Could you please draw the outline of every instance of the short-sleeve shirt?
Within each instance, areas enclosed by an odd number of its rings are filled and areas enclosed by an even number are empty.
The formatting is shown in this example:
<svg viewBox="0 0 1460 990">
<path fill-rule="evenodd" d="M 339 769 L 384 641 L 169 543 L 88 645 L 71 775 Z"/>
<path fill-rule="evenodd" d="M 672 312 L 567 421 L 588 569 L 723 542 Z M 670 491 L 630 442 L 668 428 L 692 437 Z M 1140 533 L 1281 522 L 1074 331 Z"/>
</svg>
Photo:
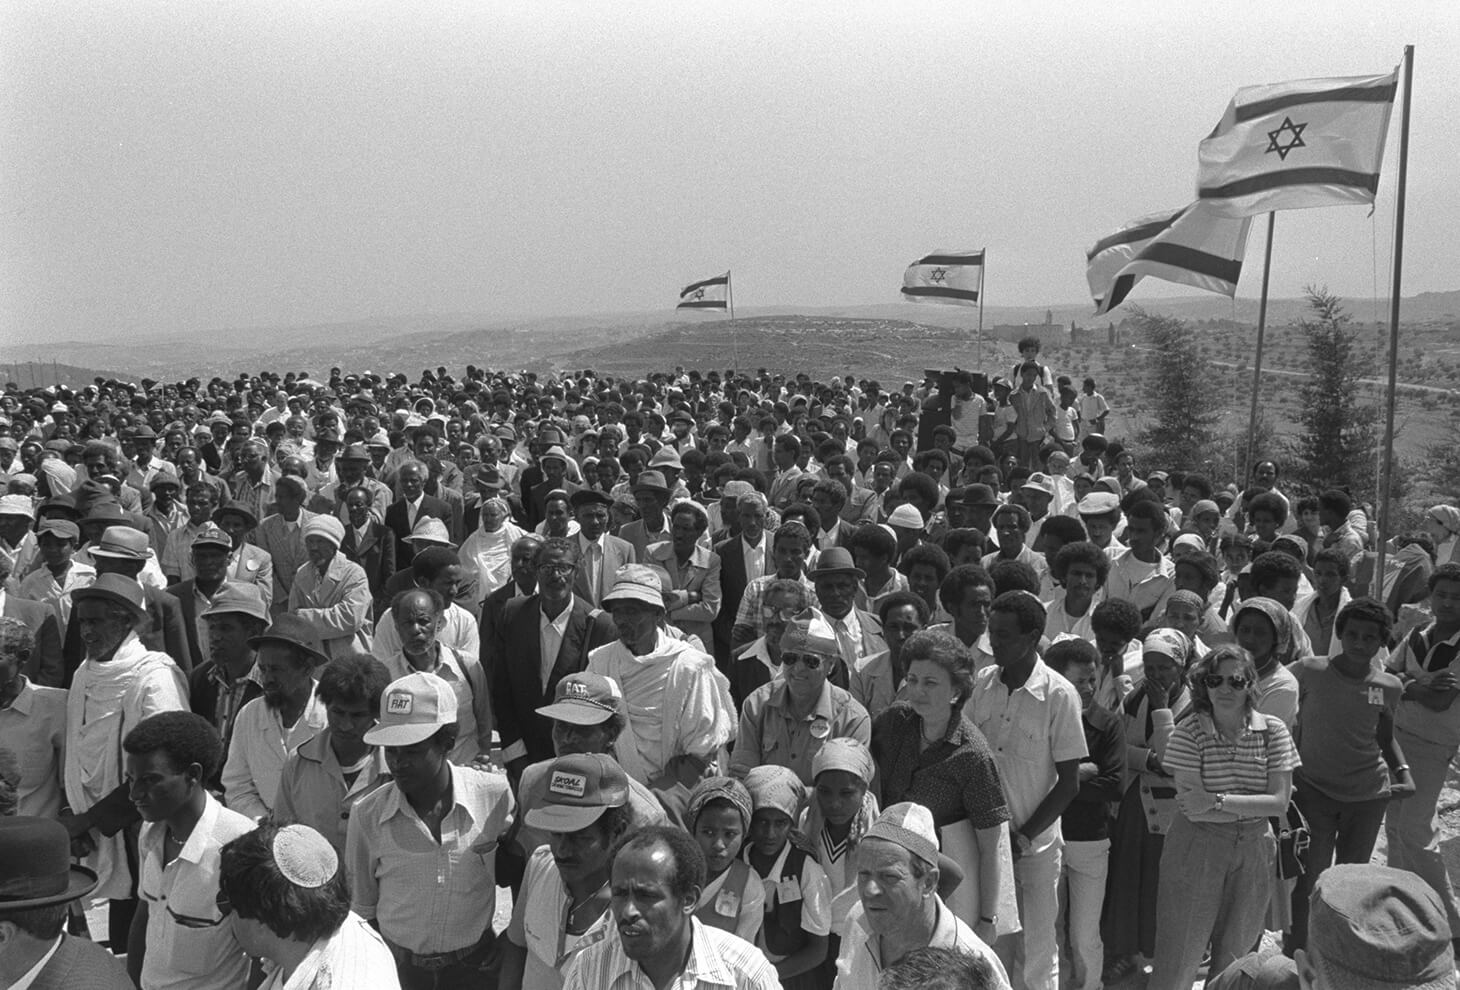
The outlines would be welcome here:
<svg viewBox="0 0 1460 990">
<path fill-rule="evenodd" d="M 966 819 L 976 829 L 997 827 L 1011 818 L 998 767 L 985 737 L 966 717 L 953 718 L 945 738 L 920 751 L 922 721 L 908 702 L 896 702 L 873 721 L 872 752 L 879 769 L 883 807 L 903 801 L 914 801 L 930 809 L 938 828 Z"/>
<path fill-rule="evenodd" d="M 611 912 L 606 911 L 581 934 L 573 935 L 566 932 L 565 921 L 571 899 L 564 885 L 549 848 L 542 846 L 534 852 L 528 862 L 520 895 L 514 902 L 513 911 L 506 935 L 509 941 L 526 949 L 527 955 L 522 981 L 522 990 L 560 990 L 568 964 L 579 952 L 613 935 Z"/>
<path fill-rule="evenodd" d="M 987 739 L 1002 779 L 1011 815 L 1016 827 L 1027 821 L 1058 781 L 1057 763 L 1082 760 L 1088 755 L 1083 726 L 1079 696 L 1072 684 L 1049 669 L 1041 659 L 1037 659 L 1025 683 L 1011 692 L 1002 682 L 998 665 L 976 672 L 973 693 L 964 711 Z M 1058 819 L 1031 841 L 1036 853 L 1061 838 Z"/>
<path fill-rule="evenodd" d="M 1460 633 L 1442 641 L 1435 634 L 1435 628 L 1433 624 L 1425 628 L 1412 632 L 1394 653 L 1388 665 L 1391 672 L 1399 673 L 1424 683 L 1434 674 L 1447 670 L 1460 670 Z M 1424 740 L 1454 747 L 1460 747 L 1460 705 L 1452 705 L 1445 711 L 1436 712 L 1413 700 L 1405 700 L 1400 705 L 1396 726 Z"/>
<path fill-rule="evenodd" d="M 1237 740 L 1230 744 L 1221 738 L 1209 714 L 1199 713 L 1177 725 L 1162 760 L 1163 769 L 1174 775 L 1182 772 L 1199 774 L 1202 788 L 1211 794 L 1267 794 L 1269 773 L 1290 772 L 1298 768 L 1300 759 L 1290 734 L 1279 718 L 1253 711 L 1249 715 Z M 1231 813 L 1212 810 L 1185 816 L 1192 821 L 1225 822 L 1233 820 Z"/>
<path fill-rule="evenodd" d="M 1375 734 L 1381 714 L 1396 715 L 1403 687 L 1395 675 L 1368 668 L 1363 677 L 1353 678 L 1339 671 L 1328 658 L 1310 657 L 1299 661 L 1289 668 L 1298 681 L 1300 697 L 1296 735 L 1304 782 L 1335 801 L 1365 801 L 1385 797 L 1389 792 L 1389 774 Z"/>
</svg>

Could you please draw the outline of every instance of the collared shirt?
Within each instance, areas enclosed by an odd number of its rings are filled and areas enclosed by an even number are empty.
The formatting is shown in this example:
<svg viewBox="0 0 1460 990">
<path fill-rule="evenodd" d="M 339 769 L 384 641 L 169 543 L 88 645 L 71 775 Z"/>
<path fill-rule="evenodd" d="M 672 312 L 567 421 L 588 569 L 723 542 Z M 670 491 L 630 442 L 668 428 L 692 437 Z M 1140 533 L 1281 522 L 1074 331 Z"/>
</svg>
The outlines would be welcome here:
<svg viewBox="0 0 1460 990">
<path fill-rule="evenodd" d="M 762 609 L 766 592 L 770 585 L 779 579 L 775 572 L 749 581 L 736 614 L 734 625 L 753 626 L 757 636 L 765 634 L 765 620 Z M 817 606 L 818 602 L 813 583 L 803 575 L 797 577 L 806 595 L 806 604 L 811 607 Z"/>
<path fill-rule="evenodd" d="M 505 776 L 452 764 L 452 807 L 441 820 L 439 842 L 394 783 L 377 789 L 359 802 L 349 822 L 345 858 L 351 882 L 353 910 L 366 920 L 377 920 L 381 934 L 392 944 L 417 954 L 440 954 L 474 946 L 492 922 L 496 907 L 495 854 L 499 837 L 506 829 L 515 803 Z"/>
<path fill-rule="evenodd" d="M 1388 663 L 1388 669 L 1406 681 L 1415 680 L 1425 685 L 1435 674 L 1447 670 L 1460 670 L 1460 632 L 1442 641 L 1435 634 L 1435 627 L 1432 623 L 1424 628 L 1411 632 L 1396 650 Z M 1425 740 L 1453 747 L 1460 746 L 1460 705 L 1451 705 L 1447 710 L 1436 712 L 1411 699 L 1401 700 L 1395 725 Z"/>
<path fill-rule="evenodd" d="M 472 613 L 455 602 L 450 602 L 447 607 L 441 628 L 437 631 L 437 642 L 447 646 L 464 655 L 480 657 L 480 628 L 476 617 Z M 390 657 L 401 650 L 401 642 L 394 622 L 392 610 L 387 609 L 375 625 L 371 653 L 389 665 Z"/>
<path fill-rule="evenodd" d="M 159 562 L 162 570 L 169 579 L 176 576 L 179 582 L 191 580 L 195 575 L 191 551 L 192 543 L 197 534 L 209 525 L 210 521 L 206 520 L 200 524 L 195 524 L 189 521 L 171 532 L 161 553 Z"/>
<path fill-rule="evenodd" d="M 683 971 L 670 981 L 666 990 L 779 990 L 781 984 L 775 970 L 759 949 L 735 935 L 706 925 L 697 918 L 691 918 L 691 951 Z M 578 954 L 570 965 L 564 985 L 565 990 L 656 990 L 654 983 L 624 951 L 616 933 Z"/>
<path fill-rule="evenodd" d="M 763 764 L 784 766 L 794 771 L 809 787 L 813 782 L 811 770 L 814 758 L 827 738 L 853 737 L 867 746 L 871 741 L 871 723 L 866 709 L 846 691 L 824 682 L 815 706 L 807 715 L 798 718 L 792 714 L 788 683 L 783 679 L 761 686 L 746 699 L 742 708 L 734 751 L 731 758 L 731 775 L 741 779 L 753 768 Z"/>
<path fill-rule="evenodd" d="M 259 990 L 329 990 L 349 988 L 368 988 L 372 990 L 400 990 L 394 958 L 378 933 L 352 912 L 336 932 L 313 943 L 307 953 L 286 980 L 282 968 L 275 969 Z"/>
<path fill-rule="evenodd" d="M 754 544 L 748 543 L 743 536 L 740 538 L 745 566 L 745 571 L 748 581 L 765 576 L 767 572 L 766 567 L 767 556 L 766 547 L 766 538 L 763 533 L 761 540 Z"/>
<path fill-rule="evenodd" d="M 311 826 L 328 840 L 338 853 L 344 854 L 348 822 L 356 803 L 390 779 L 382 747 L 368 749 L 365 765 L 349 783 L 330 743 L 330 733 L 327 728 L 301 744 L 286 760 L 273 804 L 273 819 L 280 823 L 301 823 Z"/>
<path fill-rule="evenodd" d="M 207 669 L 207 676 L 217 686 L 214 716 L 214 725 L 219 728 L 225 745 L 229 745 L 238 713 L 242 707 L 248 683 L 262 685 L 255 662 L 244 676 L 230 680 L 226 671 L 220 664 L 214 664 Z"/>
<path fill-rule="evenodd" d="M 593 604 L 597 605 L 602 594 L 602 571 L 604 563 L 604 537 L 602 533 L 597 540 L 589 540 L 580 530 L 577 535 L 583 563 L 587 586 L 592 593 Z"/>
<path fill-rule="evenodd" d="M 428 670 L 444 680 L 452 687 L 457 699 L 457 740 L 450 755 L 452 763 L 467 765 L 491 749 L 492 719 L 488 687 L 479 656 L 474 653 L 468 654 L 437 641 L 437 661 Z M 381 659 L 394 680 L 417 670 L 401 649 Z"/>
<path fill-rule="evenodd" d="M 1140 609 L 1143 620 L 1158 614 L 1164 609 L 1166 599 L 1174 590 L 1174 565 L 1170 557 L 1158 553 L 1156 562 L 1148 562 L 1137 559 L 1133 551 L 1127 548 L 1112 558 L 1105 588 L 1105 599 L 1123 598 L 1130 601 Z"/>
<path fill-rule="evenodd" d="M 264 697 L 255 698 L 244 705 L 237 716 L 221 778 L 228 807 L 255 820 L 266 817 L 272 810 L 285 760 L 304 742 L 327 726 L 325 707 L 312 688 L 309 699 L 300 715 L 291 727 L 284 726 L 278 710 L 268 705 Z"/>
<path fill-rule="evenodd" d="M 93 566 L 73 559 L 64 577 L 58 582 L 49 568 L 43 564 L 27 576 L 20 584 L 15 593 L 18 598 L 41 602 L 49 606 L 56 616 L 63 636 L 67 628 L 73 604 L 72 592 L 89 587 L 94 583 L 97 573 Z"/>
<path fill-rule="evenodd" d="M 870 929 L 862 907 L 859 902 L 851 909 L 836 966 L 835 990 L 876 990 L 885 964 L 881 956 L 880 940 Z M 988 965 L 993 977 L 992 990 L 1009 990 L 1010 984 L 1004 966 L 992 949 L 976 936 L 968 926 L 956 917 L 943 901 L 935 896 L 937 916 L 929 943 L 930 947 L 951 949 L 981 959 Z"/>
<path fill-rule="evenodd" d="M 555 618 L 550 618 L 544 610 L 539 607 L 539 628 L 540 648 L 539 669 L 540 681 L 545 691 L 552 671 L 555 665 L 572 611 L 571 599 L 560 611 Z"/>
<path fill-rule="evenodd" d="M 1094 643 L 1094 633 L 1091 619 L 1096 603 L 1093 597 L 1083 614 L 1076 616 L 1069 615 L 1066 609 L 1067 590 L 1061 588 L 1056 590 L 1051 598 L 1044 603 L 1047 617 L 1044 635 L 1053 642 L 1058 635 L 1069 635 Z"/>
<path fill-rule="evenodd" d="M 165 863 L 166 822 L 144 823 L 138 841 L 140 869 L 139 896 L 147 903 L 146 950 L 140 982 L 143 990 L 236 990 L 246 984 L 249 962 L 233 933 L 233 927 L 217 908 L 221 850 L 226 843 L 255 829 L 255 822 L 225 808 L 208 794 L 204 811 L 176 858 Z"/>
<path fill-rule="evenodd" d="M 66 737 L 67 692 L 60 688 L 33 685 L 21 674 L 21 689 L 9 706 L 0 707 L 0 750 L 7 750 L 15 757 L 20 773 L 17 814 L 54 819 L 60 814 L 63 802 L 62 772 Z"/>
<path fill-rule="evenodd" d="M 984 735 L 992 749 L 1016 828 L 1026 822 L 1057 781 L 1056 763 L 1084 759 L 1088 754 L 1083 728 L 1079 696 L 1070 682 L 1052 672 L 1038 657 L 1025 683 L 1011 693 L 1000 678 L 1001 667 L 995 666 L 976 672 L 973 694 L 965 708 L 969 718 Z M 1058 819 L 1037 836 L 1030 837 L 1035 853 L 1060 840 Z"/>
<path fill-rule="evenodd" d="M 966 820 L 977 830 L 1001 825 L 1010 819 L 997 764 L 986 739 L 963 714 L 952 718 L 942 739 L 922 748 L 923 722 L 909 704 L 901 701 L 885 711 L 874 721 L 872 752 L 880 771 L 882 796 L 886 805 L 911 800 L 928 808 L 939 827 Z"/>
<path fill-rule="evenodd" d="M 565 919 L 571 906 L 571 900 L 549 848 L 544 845 L 533 852 L 527 864 L 520 896 L 514 901 L 512 917 L 506 932 L 509 941 L 528 950 L 522 981 L 522 990 L 561 990 L 566 968 L 579 953 L 609 938 L 616 938 L 611 910 L 605 910 L 583 933 L 575 935 L 566 932 Z"/>
<path fill-rule="evenodd" d="M 1163 768 L 1174 776 L 1185 774 L 1197 776 L 1203 789 L 1213 794 L 1268 794 L 1269 773 L 1293 772 L 1300 764 L 1298 752 L 1287 729 L 1279 718 L 1252 710 L 1245 720 L 1241 731 L 1234 743 L 1226 742 L 1216 728 L 1210 715 L 1201 712 L 1177 725 L 1161 761 Z M 1210 809 L 1204 812 L 1183 815 L 1194 822 L 1231 822 L 1238 818 L 1233 812 Z"/>
</svg>

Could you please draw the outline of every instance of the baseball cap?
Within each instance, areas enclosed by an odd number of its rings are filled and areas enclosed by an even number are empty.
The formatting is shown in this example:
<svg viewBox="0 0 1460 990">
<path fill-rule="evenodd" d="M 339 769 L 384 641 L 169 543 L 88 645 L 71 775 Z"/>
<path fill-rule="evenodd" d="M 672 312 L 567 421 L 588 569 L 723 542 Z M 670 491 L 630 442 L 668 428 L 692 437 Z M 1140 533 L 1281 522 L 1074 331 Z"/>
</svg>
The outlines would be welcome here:
<svg viewBox="0 0 1460 990">
<path fill-rule="evenodd" d="M 819 613 L 813 609 L 808 609 L 793 618 L 787 625 L 780 639 L 781 652 L 806 653 L 835 657 L 840 655 L 839 643 L 832 625 Z"/>
<path fill-rule="evenodd" d="M 457 723 L 457 699 L 454 691 L 446 681 L 431 672 L 417 671 L 391 682 L 385 690 L 380 710 L 380 718 L 376 726 L 365 733 L 364 740 L 368 745 L 393 747 L 410 746 L 430 738 L 442 727 Z"/>
<path fill-rule="evenodd" d="M 609 808 L 625 806 L 629 799 L 628 776 L 613 758 L 605 754 L 573 754 L 556 758 L 547 767 L 543 792 L 539 795 L 541 802 L 526 812 L 525 821 L 528 826 L 556 833 L 576 832 L 591 825 Z"/>
<path fill-rule="evenodd" d="M 1022 486 L 1022 490 L 1038 492 L 1053 498 L 1056 494 L 1053 480 L 1045 473 L 1032 473 Z"/>
<path fill-rule="evenodd" d="M 599 725 L 616 713 L 623 714 L 623 696 L 617 684 L 610 678 L 589 672 L 579 672 L 563 677 L 556 686 L 553 703 L 536 709 L 536 713 L 547 718 L 577 725 Z"/>
<path fill-rule="evenodd" d="M 1434 890 L 1413 872 L 1367 864 L 1338 864 L 1322 872 L 1312 892 L 1309 934 L 1309 953 L 1326 978 L 1325 985 L 1346 990 L 1388 990 L 1401 987 L 1419 990 L 1456 987 L 1455 963 L 1446 911 Z"/>
<path fill-rule="evenodd" d="M 72 521 L 67 519 L 47 518 L 40 523 L 37 529 L 37 537 L 49 534 L 62 538 L 68 538 L 79 542 L 80 536 L 79 527 Z"/>
<path fill-rule="evenodd" d="M 213 546 L 232 550 L 232 540 L 230 536 L 214 523 L 209 522 L 199 529 L 192 539 L 191 546 L 195 548 L 203 546 Z"/>
</svg>

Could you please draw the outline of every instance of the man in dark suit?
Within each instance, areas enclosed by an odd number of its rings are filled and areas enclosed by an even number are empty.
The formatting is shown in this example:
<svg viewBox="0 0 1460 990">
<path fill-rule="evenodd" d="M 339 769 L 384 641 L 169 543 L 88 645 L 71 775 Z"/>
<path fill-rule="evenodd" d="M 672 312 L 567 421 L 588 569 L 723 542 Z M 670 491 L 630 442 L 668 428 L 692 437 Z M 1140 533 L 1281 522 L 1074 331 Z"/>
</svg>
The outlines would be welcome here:
<svg viewBox="0 0 1460 990">
<path fill-rule="evenodd" d="M 534 534 L 525 534 L 512 545 L 510 559 L 511 579 L 484 599 L 481 604 L 479 623 L 480 644 L 482 665 L 490 684 L 494 683 L 494 668 L 498 658 L 498 632 L 501 626 L 503 613 L 508 603 L 515 599 L 534 595 L 537 591 L 536 554 L 544 539 Z"/>
<path fill-rule="evenodd" d="M 167 653 L 188 676 L 193 665 L 180 602 L 165 590 L 145 585 L 142 589 L 149 620 L 147 627 L 138 631 L 141 641 L 147 649 Z M 147 534 L 129 526 L 112 526 L 105 530 L 99 540 L 89 548 L 99 578 L 107 573 L 117 573 L 136 581 L 150 553 L 150 542 Z M 74 674 L 85 658 L 81 640 L 78 613 L 73 609 L 63 640 L 64 673 L 62 686 L 69 688 Z"/>
<path fill-rule="evenodd" d="M 397 479 L 403 496 L 390 505 L 385 514 L 385 524 L 394 537 L 397 568 L 403 568 L 410 563 L 415 551 L 408 539 L 419 518 L 427 516 L 439 519 L 449 528 L 451 524 L 451 512 L 446 502 L 426 493 L 424 489 L 428 471 L 420 462 L 408 461 L 400 469 Z"/>
<path fill-rule="evenodd" d="M 230 744 L 236 719 L 243 706 L 263 693 L 262 685 L 252 676 L 257 653 L 254 643 L 270 624 L 271 614 L 257 587 L 248 583 L 225 583 L 198 616 L 205 627 L 209 645 L 209 658 L 193 670 L 189 678 L 189 705 L 192 711 L 208 720 L 220 732 L 225 753 Z M 216 769 L 210 785 L 221 789 L 221 766 Z"/>
<path fill-rule="evenodd" d="M 549 494 L 556 490 L 564 491 L 570 496 L 581 487 L 567 478 L 568 457 L 563 447 L 555 445 L 547 449 L 538 459 L 545 480 L 528 490 L 525 505 L 529 527 L 537 527 L 546 517 L 546 505 Z"/>
<path fill-rule="evenodd" d="M 553 698 L 557 684 L 565 675 L 585 670 L 590 650 L 617 640 L 617 631 L 610 617 L 573 594 L 573 581 L 580 562 L 577 542 L 570 539 L 548 539 L 538 549 L 534 559 L 538 583 L 537 594 L 507 602 L 497 628 L 492 696 L 504 761 L 515 786 L 524 767 L 556 755 L 551 737 L 552 721 L 535 713 Z M 544 650 L 544 619 L 557 646 L 549 642 Z"/>
<path fill-rule="evenodd" d="M 134 985 L 118 960 L 95 942 L 63 933 L 70 903 L 86 896 L 98 885 L 95 872 L 70 863 L 70 840 L 65 828 L 55 821 L 44 818 L 19 816 L 0 819 L 0 874 L 17 894 L 0 898 L 0 928 L 5 932 L 0 941 L 0 987 L 16 986 L 29 974 L 28 990 L 133 990 Z"/>
<path fill-rule="evenodd" d="M 739 497 L 736 503 L 736 513 L 741 533 L 716 545 L 713 550 L 720 557 L 721 607 L 712 625 L 714 643 L 713 650 L 719 668 L 728 674 L 732 665 L 731 634 L 737 612 L 746 589 L 751 580 L 773 572 L 772 535 L 766 528 L 767 504 L 764 496 L 752 491 Z"/>
<path fill-rule="evenodd" d="M 374 605 L 374 615 L 380 616 L 390 604 L 385 591 L 387 581 L 396 571 L 396 543 L 393 533 L 372 515 L 373 495 L 368 489 L 357 487 L 349 490 L 345 497 L 346 519 L 345 534 L 340 551 L 347 559 L 357 564 L 365 571 Z"/>
</svg>

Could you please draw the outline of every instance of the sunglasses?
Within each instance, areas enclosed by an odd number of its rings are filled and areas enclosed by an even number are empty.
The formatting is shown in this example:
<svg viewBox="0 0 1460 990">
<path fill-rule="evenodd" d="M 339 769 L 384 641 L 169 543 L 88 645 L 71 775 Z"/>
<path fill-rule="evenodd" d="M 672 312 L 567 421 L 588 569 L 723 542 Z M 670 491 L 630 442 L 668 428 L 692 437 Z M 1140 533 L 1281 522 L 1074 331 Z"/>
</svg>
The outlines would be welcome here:
<svg viewBox="0 0 1460 990">
<path fill-rule="evenodd" d="M 1251 682 L 1245 675 L 1231 675 L 1225 676 L 1218 674 L 1208 674 L 1203 677 L 1203 682 L 1207 689 L 1212 690 L 1220 688 L 1224 682 L 1237 690 L 1245 690 Z"/>
<path fill-rule="evenodd" d="M 800 663 L 805 665 L 808 670 L 818 670 L 826 659 L 819 655 L 810 653 L 783 652 L 781 656 L 782 664 L 788 667 Z"/>
</svg>

